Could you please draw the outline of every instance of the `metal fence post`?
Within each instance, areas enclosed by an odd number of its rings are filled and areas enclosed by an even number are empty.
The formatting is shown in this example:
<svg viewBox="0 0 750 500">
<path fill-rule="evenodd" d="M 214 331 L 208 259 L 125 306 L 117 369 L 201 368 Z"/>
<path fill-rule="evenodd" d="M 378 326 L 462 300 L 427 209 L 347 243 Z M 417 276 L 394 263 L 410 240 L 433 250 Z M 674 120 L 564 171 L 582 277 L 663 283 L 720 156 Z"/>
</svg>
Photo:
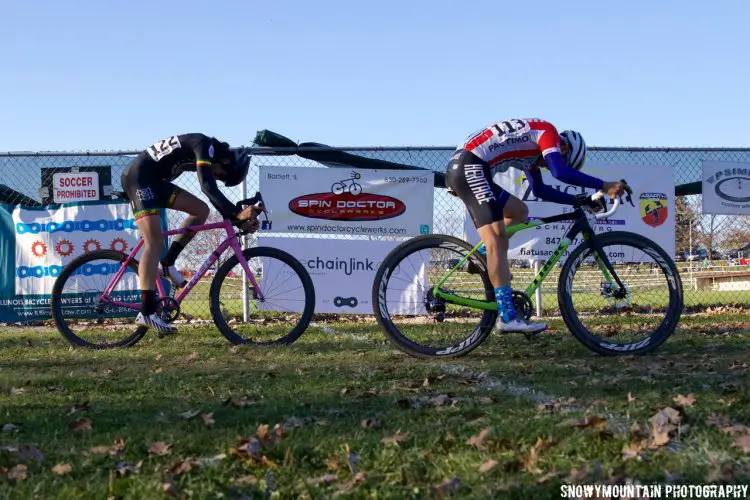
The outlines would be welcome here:
<svg viewBox="0 0 750 500">
<path fill-rule="evenodd" d="M 536 316 L 540 318 L 543 314 L 542 299 L 542 286 L 541 283 L 535 292 L 536 308 Z M 542 264 L 541 260 L 534 260 L 533 263 L 535 274 L 536 276 L 540 272 Z"/>
<path fill-rule="evenodd" d="M 249 280 L 244 268 L 242 274 L 242 291 L 243 313 L 243 320 L 246 324 L 249 320 L 249 297 L 248 290 Z M 247 180 L 243 179 L 241 186 L 241 199 L 247 199 Z M 242 247 L 243 251 L 248 247 L 248 235 L 242 235 Z"/>
</svg>

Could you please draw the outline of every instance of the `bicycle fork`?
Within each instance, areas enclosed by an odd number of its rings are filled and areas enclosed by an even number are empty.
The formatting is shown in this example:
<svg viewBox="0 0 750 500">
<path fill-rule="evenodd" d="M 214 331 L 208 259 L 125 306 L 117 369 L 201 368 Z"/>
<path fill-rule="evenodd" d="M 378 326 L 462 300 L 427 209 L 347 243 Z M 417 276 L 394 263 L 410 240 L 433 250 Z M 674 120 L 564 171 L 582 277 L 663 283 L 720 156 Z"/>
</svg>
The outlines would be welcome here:
<svg viewBox="0 0 750 500">
<path fill-rule="evenodd" d="M 255 290 L 256 298 L 260 300 L 264 300 L 264 295 L 259 285 L 256 280 L 253 272 L 252 271 L 240 245 L 237 238 L 232 238 L 229 242 L 230 246 L 235 253 L 247 277 Z"/>
</svg>

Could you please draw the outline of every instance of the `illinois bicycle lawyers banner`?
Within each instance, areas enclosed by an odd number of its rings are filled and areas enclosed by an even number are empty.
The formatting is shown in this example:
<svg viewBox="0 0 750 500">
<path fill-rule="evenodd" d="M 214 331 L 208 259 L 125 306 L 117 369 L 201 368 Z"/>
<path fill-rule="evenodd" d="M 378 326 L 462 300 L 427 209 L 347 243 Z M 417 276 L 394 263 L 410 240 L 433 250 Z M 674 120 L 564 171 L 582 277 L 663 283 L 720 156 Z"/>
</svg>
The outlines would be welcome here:
<svg viewBox="0 0 750 500">
<path fill-rule="evenodd" d="M 398 236 L 405 237 L 431 233 L 433 216 L 433 173 L 429 171 L 352 169 L 260 166 L 260 189 L 267 207 L 271 211 L 268 222 L 261 225 L 261 232 L 362 235 L 371 236 Z"/>
<path fill-rule="evenodd" d="M 33 207 L 0 205 L 0 304 L 0 322 L 13 322 L 41 320 L 50 318 L 50 295 L 56 279 L 66 264 L 82 254 L 102 249 L 110 249 L 128 253 L 138 241 L 138 234 L 129 204 L 122 202 L 99 202 Z M 83 270 L 92 275 L 101 275 L 101 284 L 107 275 L 113 275 L 118 269 L 100 262 Z M 162 213 L 162 227 L 166 226 L 166 219 Z"/>
</svg>

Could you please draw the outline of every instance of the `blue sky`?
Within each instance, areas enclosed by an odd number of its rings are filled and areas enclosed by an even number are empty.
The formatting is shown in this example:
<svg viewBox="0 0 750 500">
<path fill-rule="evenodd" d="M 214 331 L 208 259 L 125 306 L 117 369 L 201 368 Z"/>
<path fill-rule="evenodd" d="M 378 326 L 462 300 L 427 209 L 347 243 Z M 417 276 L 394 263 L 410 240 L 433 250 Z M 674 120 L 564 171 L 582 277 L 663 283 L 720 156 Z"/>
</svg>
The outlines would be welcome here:
<svg viewBox="0 0 750 500">
<path fill-rule="evenodd" d="M 536 1 L 532 2 L 411 0 L 366 2 L 329 0 L 219 1 L 132 0 L 120 2 L 71 0 L 3 1 L 0 22 L 0 128 L 0 150 L 93 150 L 140 149 L 170 134 L 200 131 L 237 145 L 250 144 L 257 130 L 267 128 L 299 141 L 315 141 L 337 146 L 455 145 L 472 131 L 500 118 L 536 116 L 582 132 L 590 145 L 748 146 L 750 36 L 747 31 L 750 1 Z"/>
</svg>

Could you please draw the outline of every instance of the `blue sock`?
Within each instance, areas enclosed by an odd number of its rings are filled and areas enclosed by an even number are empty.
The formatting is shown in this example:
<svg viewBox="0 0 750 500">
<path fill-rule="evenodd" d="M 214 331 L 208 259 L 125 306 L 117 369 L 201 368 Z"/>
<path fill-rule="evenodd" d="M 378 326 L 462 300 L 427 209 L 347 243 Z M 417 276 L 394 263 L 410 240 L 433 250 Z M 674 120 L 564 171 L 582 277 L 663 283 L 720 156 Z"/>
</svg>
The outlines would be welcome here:
<svg viewBox="0 0 750 500">
<path fill-rule="evenodd" d="M 514 307 L 512 297 L 512 290 L 510 286 L 505 286 L 503 287 L 498 287 L 494 288 L 498 307 L 498 313 L 503 323 L 507 323 L 518 317 Z"/>
</svg>

